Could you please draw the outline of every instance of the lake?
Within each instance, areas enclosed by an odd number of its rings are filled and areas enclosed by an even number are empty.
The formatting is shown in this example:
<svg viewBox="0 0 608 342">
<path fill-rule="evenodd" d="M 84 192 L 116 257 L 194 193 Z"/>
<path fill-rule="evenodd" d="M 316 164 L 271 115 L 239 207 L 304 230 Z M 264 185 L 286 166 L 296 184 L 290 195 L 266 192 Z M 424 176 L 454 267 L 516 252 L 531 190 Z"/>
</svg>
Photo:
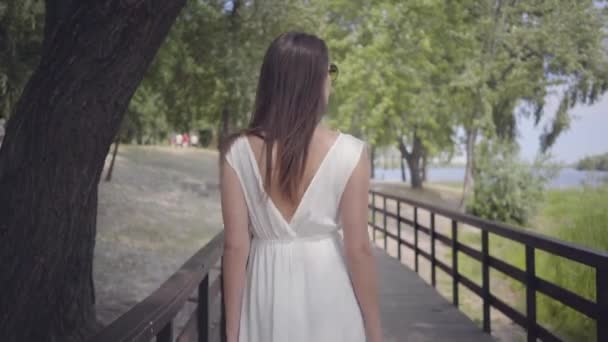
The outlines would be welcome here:
<svg viewBox="0 0 608 342">
<path fill-rule="evenodd" d="M 601 183 L 603 179 L 608 179 L 608 172 L 596 171 L 580 171 L 573 168 L 564 168 L 559 171 L 557 176 L 548 183 L 548 188 L 554 189 L 579 187 L 583 184 L 597 185 Z M 464 167 L 433 167 L 428 169 L 428 182 L 463 182 L 465 172 Z M 401 180 L 401 169 L 388 169 L 376 168 L 374 178 L 378 180 L 389 180 L 396 181 Z M 406 172 L 408 177 L 409 180 L 409 172 Z"/>
</svg>

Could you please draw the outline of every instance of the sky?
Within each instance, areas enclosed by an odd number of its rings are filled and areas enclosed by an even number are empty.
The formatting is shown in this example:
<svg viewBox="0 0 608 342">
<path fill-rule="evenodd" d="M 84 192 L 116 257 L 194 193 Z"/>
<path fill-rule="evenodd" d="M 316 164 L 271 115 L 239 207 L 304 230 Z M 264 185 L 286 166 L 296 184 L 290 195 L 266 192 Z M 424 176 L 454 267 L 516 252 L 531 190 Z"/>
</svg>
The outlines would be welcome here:
<svg viewBox="0 0 608 342">
<path fill-rule="evenodd" d="M 573 118 L 569 129 L 561 134 L 554 145 L 550 150 L 556 161 L 571 163 L 576 162 L 586 156 L 608 153 L 608 92 L 593 105 L 578 105 L 571 110 Z M 520 145 L 522 157 L 528 160 L 532 160 L 539 150 L 539 138 L 545 126 L 549 123 L 559 103 L 558 95 L 547 97 L 546 116 L 536 128 L 532 119 L 521 118 L 519 124 L 519 134 L 518 141 Z"/>
</svg>

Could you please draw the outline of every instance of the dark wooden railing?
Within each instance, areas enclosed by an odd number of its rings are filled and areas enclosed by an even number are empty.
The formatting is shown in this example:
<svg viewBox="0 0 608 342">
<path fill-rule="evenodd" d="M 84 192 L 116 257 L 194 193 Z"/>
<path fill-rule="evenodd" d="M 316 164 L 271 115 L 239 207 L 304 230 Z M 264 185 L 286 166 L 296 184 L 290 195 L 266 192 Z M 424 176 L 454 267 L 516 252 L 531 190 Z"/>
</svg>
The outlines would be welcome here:
<svg viewBox="0 0 608 342">
<path fill-rule="evenodd" d="M 436 287 L 436 269 L 442 270 L 452 278 L 452 300 L 454 305 L 458 307 L 459 285 L 463 285 L 481 298 L 483 315 L 483 330 L 489 333 L 491 329 L 490 322 L 490 307 L 494 308 L 508 317 L 527 331 L 527 340 L 560 341 L 558 337 L 538 323 L 536 312 L 537 293 L 541 293 L 587 316 L 596 322 L 597 341 L 608 341 L 608 253 L 596 251 L 506 225 L 482 219 L 455 211 L 437 207 L 410 199 L 391 195 L 371 190 L 369 208 L 372 214 L 370 224 L 374 241 L 379 231 L 386 251 L 388 237 L 397 243 L 397 258 L 401 259 L 401 247 L 405 246 L 414 252 L 414 270 L 419 272 L 419 256 L 430 261 L 431 285 Z M 535 268 L 535 252 L 539 250 L 595 268 L 596 286 L 596 297 L 593 301 L 549 281 L 538 277 Z M 526 289 L 525 293 L 526 307 L 524 314 L 490 292 L 490 269 L 497 270 L 522 283 Z M 490 255 L 489 234 L 491 234 L 525 245 L 525 270 Z M 481 263 L 481 286 L 458 271 L 459 252 Z M 462 227 L 459 222 L 479 230 L 481 234 L 481 251 L 458 241 L 458 234 Z M 451 221 L 451 236 L 438 232 L 435 225 L 436 216 L 444 217 Z M 451 250 L 451 266 L 440 260 L 436 254 L 437 241 Z M 421 249 L 419 241 L 419 233 L 426 234 L 430 241 L 430 249 Z M 413 229 L 413 242 L 402 238 L 404 225 Z M 427 211 L 430 216 L 428 227 L 421 224 L 420 209 Z M 413 211 L 413 220 L 402 216 L 402 205 Z M 397 223 L 396 232 L 387 229 L 387 219 L 393 219 Z M 397 209 L 390 211 L 387 207 L 387 201 L 393 201 Z M 382 214 L 382 225 L 376 222 L 377 213 Z M 377 203 L 378 198 L 382 203 Z"/>
<path fill-rule="evenodd" d="M 196 253 L 175 273 L 153 293 L 91 338 L 88 342 L 124 342 L 149 341 L 156 337 L 156 342 L 173 342 L 176 334 L 179 342 L 195 341 L 200 342 L 224 340 L 223 317 L 221 298 L 221 287 L 222 282 L 220 261 L 223 247 L 223 232 L 213 238 L 210 242 Z M 182 330 L 178 333 L 174 331 L 174 326 L 179 313 L 184 313 L 189 316 Z M 195 308 L 191 313 L 185 312 L 188 303 L 195 303 Z M 212 279 L 211 273 L 217 274 Z"/>
</svg>

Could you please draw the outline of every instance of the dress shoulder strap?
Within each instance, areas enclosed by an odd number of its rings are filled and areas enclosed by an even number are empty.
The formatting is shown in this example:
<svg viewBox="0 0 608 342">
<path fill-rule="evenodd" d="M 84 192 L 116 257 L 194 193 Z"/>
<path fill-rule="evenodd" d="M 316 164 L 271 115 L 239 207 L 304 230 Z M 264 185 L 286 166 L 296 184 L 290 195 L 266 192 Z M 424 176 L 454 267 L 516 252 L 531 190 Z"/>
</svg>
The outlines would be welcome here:
<svg viewBox="0 0 608 342">
<path fill-rule="evenodd" d="M 360 160 L 363 150 L 365 146 L 365 142 L 349 134 L 343 134 L 343 140 L 339 152 L 334 160 L 334 175 L 333 179 L 335 192 L 337 196 L 337 200 L 338 202 L 341 198 L 347 183 Z"/>
</svg>

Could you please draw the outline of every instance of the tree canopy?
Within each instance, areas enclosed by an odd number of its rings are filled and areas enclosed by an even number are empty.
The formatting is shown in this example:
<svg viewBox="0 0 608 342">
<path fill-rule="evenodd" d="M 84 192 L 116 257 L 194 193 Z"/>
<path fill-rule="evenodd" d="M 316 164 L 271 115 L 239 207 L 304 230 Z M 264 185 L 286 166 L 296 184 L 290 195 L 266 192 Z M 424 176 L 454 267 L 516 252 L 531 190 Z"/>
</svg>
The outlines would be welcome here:
<svg viewBox="0 0 608 342">
<path fill-rule="evenodd" d="M 334 89 L 328 120 L 334 126 L 351 132 L 377 146 L 396 146 L 407 160 L 412 174 L 423 172 L 428 158 L 440 156 L 448 158 L 468 143 L 473 144 L 482 137 L 515 140 L 521 119 L 533 118 L 536 123 L 549 122 L 540 138 L 542 150 L 548 150 L 571 121 L 570 109 L 577 104 L 594 102 L 608 90 L 608 60 L 606 56 L 606 1 L 532 0 L 506 1 L 382 0 L 372 2 L 359 0 L 288 0 L 282 1 L 198 0 L 189 2 L 180 15 L 131 102 L 124 122 L 129 140 L 145 143 L 160 143 L 173 131 L 211 129 L 218 137 L 246 124 L 252 107 L 259 68 L 266 48 L 272 39 L 285 30 L 301 30 L 318 34 L 328 42 L 332 61 L 340 66 L 341 76 Z M 0 88 L 1 116 L 8 117 L 28 76 L 37 63 L 42 41 L 44 4 L 41 0 L 16 1 L 0 0 Z M 545 100 L 552 91 L 560 95 L 560 104 L 556 112 L 546 112 Z M 469 167 L 475 167 L 472 156 Z M 467 147 L 466 154 L 474 155 Z"/>
</svg>

